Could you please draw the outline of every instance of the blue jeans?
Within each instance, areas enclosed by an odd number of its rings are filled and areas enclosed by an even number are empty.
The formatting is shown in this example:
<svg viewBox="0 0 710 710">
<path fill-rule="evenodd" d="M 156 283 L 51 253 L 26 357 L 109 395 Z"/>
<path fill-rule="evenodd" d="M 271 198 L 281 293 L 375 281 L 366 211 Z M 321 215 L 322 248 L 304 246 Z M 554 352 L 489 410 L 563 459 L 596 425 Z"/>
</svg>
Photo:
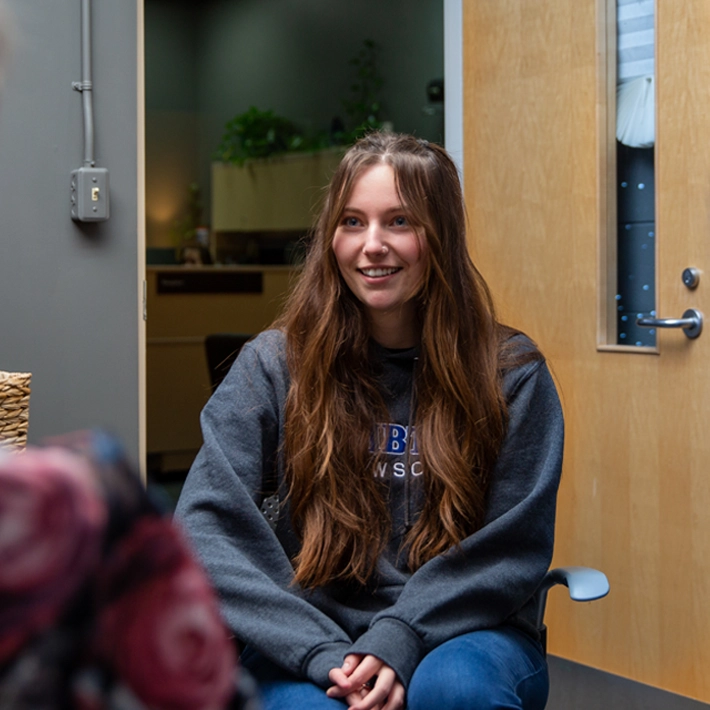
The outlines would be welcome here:
<svg viewBox="0 0 710 710">
<path fill-rule="evenodd" d="M 525 634 L 509 627 L 501 627 L 497 629 L 473 632 L 455 638 L 441 645 L 424 657 L 412 677 L 407 694 L 407 710 L 544 710 L 548 693 L 548 669 L 541 647 Z M 323 689 L 310 682 L 292 676 L 262 657 L 250 658 L 245 664 L 259 684 L 264 710 L 344 710 L 347 704 L 327 697 Z"/>
</svg>

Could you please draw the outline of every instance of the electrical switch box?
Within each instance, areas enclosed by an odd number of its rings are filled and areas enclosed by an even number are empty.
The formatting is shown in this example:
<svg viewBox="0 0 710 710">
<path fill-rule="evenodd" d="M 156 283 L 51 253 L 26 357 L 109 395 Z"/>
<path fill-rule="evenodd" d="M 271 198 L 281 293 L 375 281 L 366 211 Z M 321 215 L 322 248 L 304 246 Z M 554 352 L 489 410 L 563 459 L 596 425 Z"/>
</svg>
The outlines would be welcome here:
<svg viewBox="0 0 710 710">
<path fill-rule="evenodd" d="M 103 221 L 109 219 L 109 177 L 107 168 L 82 167 L 71 172 L 71 218 L 77 221 L 88 222 Z"/>
</svg>

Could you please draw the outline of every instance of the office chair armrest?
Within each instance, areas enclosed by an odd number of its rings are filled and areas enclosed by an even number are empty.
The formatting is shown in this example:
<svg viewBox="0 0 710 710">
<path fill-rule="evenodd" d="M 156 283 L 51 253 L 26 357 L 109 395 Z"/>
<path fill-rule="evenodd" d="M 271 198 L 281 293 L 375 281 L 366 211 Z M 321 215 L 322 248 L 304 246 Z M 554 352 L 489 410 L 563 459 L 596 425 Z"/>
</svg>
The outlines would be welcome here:
<svg viewBox="0 0 710 710">
<path fill-rule="evenodd" d="M 550 570 L 547 574 L 544 583 L 549 579 L 548 589 L 556 584 L 562 584 L 568 587 L 570 596 L 575 601 L 592 601 L 606 596 L 610 589 L 608 580 L 605 574 L 598 570 L 586 567 L 561 567 Z"/>
<path fill-rule="evenodd" d="M 536 593 L 537 623 L 539 629 L 543 628 L 547 593 L 551 587 L 560 584 L 568 587 L 571 599 L 575 601 L 592 601 L 606 596 L 609 592 L 609 583 L 605 574 L 598 570 L 585 567 L 560 567 L 548 571 Z"/>
</svg>

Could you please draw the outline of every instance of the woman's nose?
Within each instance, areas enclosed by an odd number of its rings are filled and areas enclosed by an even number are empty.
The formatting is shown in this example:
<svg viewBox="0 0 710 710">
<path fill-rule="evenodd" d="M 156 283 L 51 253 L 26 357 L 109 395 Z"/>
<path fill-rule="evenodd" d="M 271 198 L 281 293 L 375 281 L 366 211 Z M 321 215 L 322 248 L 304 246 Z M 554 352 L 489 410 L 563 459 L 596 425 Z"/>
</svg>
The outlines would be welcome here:
<svg viewBox="0 0 710 710">
<path fill-rule="evenodd" d="M 387 253 L 388 249 L 383 239 L 383 235 L 378 225 L 371 225 L 367 232 L 364 244 L 363 245 L 363 253 L 372 256 L 380 256 Z"/>
</svg>

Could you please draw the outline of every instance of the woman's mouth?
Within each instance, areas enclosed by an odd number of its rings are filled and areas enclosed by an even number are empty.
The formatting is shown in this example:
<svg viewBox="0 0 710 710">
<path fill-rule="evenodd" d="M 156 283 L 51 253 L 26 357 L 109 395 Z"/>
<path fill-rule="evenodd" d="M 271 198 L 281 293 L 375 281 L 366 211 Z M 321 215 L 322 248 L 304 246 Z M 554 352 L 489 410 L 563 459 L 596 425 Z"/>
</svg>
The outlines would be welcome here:
<svg viewBox="0 0 710 710">
<path fill-rule="evenodd" d="M 358 269 L 359 272 L 368 277 L 373 278 L 382 277 L 390 275 L 395 273 L 401 270 L 401 267 L 372 267 L 370 268 L 362 268 Z"/>
</svg>

